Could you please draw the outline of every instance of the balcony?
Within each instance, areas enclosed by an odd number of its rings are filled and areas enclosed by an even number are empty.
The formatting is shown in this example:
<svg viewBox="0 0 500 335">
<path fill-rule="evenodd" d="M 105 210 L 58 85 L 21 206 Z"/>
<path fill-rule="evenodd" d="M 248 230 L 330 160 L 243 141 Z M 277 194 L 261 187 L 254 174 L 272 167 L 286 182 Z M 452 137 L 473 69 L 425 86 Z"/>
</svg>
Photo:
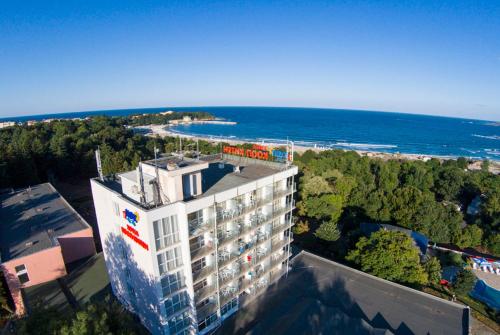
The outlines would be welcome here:
<svg viewBox="0 0 500 335">
<path fill-rule="evenodd" d="M 273 241 L 272 243 L 271 250 L 273 252 L 280 250 L 285 246 L 288 244 L 288 238 L 284 238 L 283 240 L 280 240 L 276 242 Z"/>
<path fill-rule="evenodd" d="M 215 251 L 213 245 L 209 244 L 197 249 L 191 251 L 191 261 L 193 262 L 202 258 L 203 257 L 208 255 Z"/>
<path fill-rule="evenodd" d="M 222 224 L 228 222 L 244 215 L 250 212 L 256 208 L 257 207 L 257 203 L 256 202 L 252 202 L 248 204 L 239 204 L 235 207 L 230 209 L 226 209 L 218 208 L 217 211 L 217 222 L 218 224 Z"/>
<path fill-rule="evenodd" d="M 234 252 L 222 251 L 221 251 L 218 256 L 219 257 L 218 262 L 219 269 L 225 266 L 238 258 L 239 254 Z"/>
<path fill-rule="evenodd" d="M 197 316 L 198 322 L 201 322 L 202 321 L 209 316 L 214 313 L 217 312 L 217 303 L 214 301 L 213 301 L 199 308 L 197 308 Z"/>
<path fill-rule="evenodd" d="M 294 183 L 294 185 L 286 187 L 285 189 L 275 190 L 273 193 L 273 197 L 275 198 L 279 198 L 287 195 L 297 191 L 296 185 Z"/>
<path fill-rule="evenodd" d="M 214 219 L 210 219 L 204 220 L 195 219 L 188 222 L 189 232 L 190 236 L 198 235 L 210 229 L 214 224 Z"/>
<path fill-rule="evenodd" d="M 198 271 L 194 272 L 193 273 L 192 278 L 193 276 L 193 282 L 195 283 L 205 278 L 209 275 L 214 272 L 215 268 L 213 265 L 209 265 L 211 266 L 207 266 Z"/>
<path fill-rule="evenodd" d="M 220 248 L 230 243 L 238 238 L 240 234 L 241 229 L 239 228 L 234 228 L 236 229 L 229 230 L 221 234 L 218 234 L 218 247 Z"/>
<path fill-rule="evenodd" d="M 216 286 L 214 285 L 208 285 L 210 286 L 206 286 L 194 292 L 195 301 L 198 302 L 202 301 L 209 297 L 216 292 Z"/>
<path fill-rule="evenodd" d="M 228 302 L 235 298 L 238 294 L 239 293 L 239 289 L 237 285 L 233 285 L 235 286 L 228 286 L 224 288 L 221 289 L 220 294 L 220 302 L 221 306 L 223 306 Z"/>
<path fill-rule="evenodd" d="M 272 234 L 273 236 L 280 232 L 281 232 L 289 228 L 291 228 L 292 224 L 291 222 L 287 222 L 282 224 L 281 224 L 277 226 L 273 227 L 272 232 Z"/>
</svg>

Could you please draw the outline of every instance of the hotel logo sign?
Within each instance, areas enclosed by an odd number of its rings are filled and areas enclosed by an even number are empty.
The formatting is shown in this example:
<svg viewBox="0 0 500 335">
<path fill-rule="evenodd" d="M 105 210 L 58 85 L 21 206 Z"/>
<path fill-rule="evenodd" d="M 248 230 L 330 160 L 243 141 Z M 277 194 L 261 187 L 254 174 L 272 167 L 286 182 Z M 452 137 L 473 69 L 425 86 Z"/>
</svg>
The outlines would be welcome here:
<svg viewBox="0 0 500 335">
<path fill-rule="evenodd" d="M 136 228 L 140 220 L 139 212 L 133 212 L 127 209 L 122 212 L 124 218 L 127 222 L 126 227 L 121 227 L 122 233 L 133 241 L 140 246 L 146 250 L 150 250 L 148 244 L 141 239 L 139 232 Z"/>
<path fill-rule="evenodd" d="M 276 161 L 283 162 L 292 160 L 292 156 L 290 152 L 284 151 L 278 148 L 273 148 L 268 146 L 258 145 L 254 144 L 251 149 L 247 149 L 239 147 L 231 146 L 223 146 L 223 153 L 238 156 L 256 159 L 270 161 Z"/>
</svg>

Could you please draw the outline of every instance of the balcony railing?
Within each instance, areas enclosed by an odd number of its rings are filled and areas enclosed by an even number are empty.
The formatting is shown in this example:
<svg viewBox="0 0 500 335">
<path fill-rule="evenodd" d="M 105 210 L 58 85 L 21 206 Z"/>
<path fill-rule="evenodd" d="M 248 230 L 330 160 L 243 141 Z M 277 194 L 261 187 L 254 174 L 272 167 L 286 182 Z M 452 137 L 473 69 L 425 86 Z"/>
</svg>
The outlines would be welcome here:
<svg viewBox="0 0 500 335">
<path fill-rule="evenodd" d="M 231 262 L 238 258 L 239 254 L 234 252 L 230 252 L 222 251 L 224 252 L 220 252 L 218 256 L 219 257 L 218 262 L 219 269 L 225 266 Z"/>
<path fill-rule="evenodd" d="M 205 256 L 213 252 L 214 252 L 214 246 L 211 244 L 209 244 L 195 250 L 192 250 L 191 253 L 191 261 L 193 262 L 200 259 Z"/>
<path fill-rule="evenodd" d="M 211 302 L 199 308 L 197 308 L 197 317 L 199 323 L 209 316 L 217 311 L 217 303 L 214 301 L 215 302 Z"/>
<path fill-rule="evenodd" d="M 189 232 L 190 235 L 197 235 L 202 233 L 208 230 L 212 227 L 213 227 L 214 221 L 213 219 L 209 219 L 203 220 L 195 219 L 188 222 Z"/>
<path fill-rule="evenodd" d="M 213 265 L 209 265 L 211 266 L 207 266 L 193 273 L 192 278 L 193 276 L 193 282 L 196 282 L 201 280 L 205 278 L 209 275 L 214 272 L 215 268 Z"/>
<path fill-rule="evenodd" d="M 202 301 L 207 298 L 211 295 L 215 293 L 216 289 L 216 286 L 214 285 L 208 285 L 210 286 L 206 286 L 194 292 L 195 301 L 199 302 Z"/>
<path fill-rule="evenodd" d="M 293 186 L 289 186 L 284 189 L 275 190 L 273 193 L 273 197 L 275 198 L 279 198 L 289 194 L 297 191 L 296 185 L 294 184 Z"/>
</svg>

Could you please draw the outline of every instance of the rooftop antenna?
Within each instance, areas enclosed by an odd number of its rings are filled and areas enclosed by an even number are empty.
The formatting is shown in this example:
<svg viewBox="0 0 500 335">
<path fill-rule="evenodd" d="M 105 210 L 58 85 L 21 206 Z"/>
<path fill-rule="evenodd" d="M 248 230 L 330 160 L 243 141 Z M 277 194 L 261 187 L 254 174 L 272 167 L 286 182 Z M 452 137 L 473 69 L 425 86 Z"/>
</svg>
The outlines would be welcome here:
<svg viewBox="0 0 500 335">
<path fill-rule="evenodd" d="M 156 180 L 156 184 L 158 195 L 161 193 L 160 188 L 159 171 L 158 168 L 157 155 L 159 151 L 160 150 L 156 147 L 156 143 L 154 146 L 154 156 L 155 170 Z M 158 205 L 158 202 L 161 202 L 161 197 L 159 196 L 159 201 L 155 201 L 155 204 Z"/>
<path fill-rule="evenodd" d="M 138 166 L 139 179 L 140 193 L 140 202 L 141 204 L 145 204 L 146 203 L 144 185 L 144 180 L 141 163 L 139 163 Z"/>
<path fill-rule="evenodd" d="M 199 146 L 199 140 L 197 137 L 196 142 L 196 147 L 197 159 L 198 161 L 200 157 Z"/>
<path fill-rule="evenodd" d="M 100 150 L 99 145 L 97 149 L 95 152 L 97 168 L 98 173 L 100 181 L 103 182 L 104 182 L 104 177 L 102 169 L 102 165 L 101 161 Z"/>
</svg>

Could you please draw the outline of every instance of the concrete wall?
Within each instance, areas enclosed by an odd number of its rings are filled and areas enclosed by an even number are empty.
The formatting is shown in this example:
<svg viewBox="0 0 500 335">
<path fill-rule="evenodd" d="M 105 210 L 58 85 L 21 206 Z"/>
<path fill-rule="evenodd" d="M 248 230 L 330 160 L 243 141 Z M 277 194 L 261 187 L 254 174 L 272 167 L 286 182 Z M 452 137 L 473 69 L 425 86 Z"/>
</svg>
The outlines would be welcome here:
<svg viewBox="0 0 500 335">
<path fill-rule="evenodd" d="M 93 238 L 93 232 L 91 227 L 77 232 L 58 237 L 58 240 L 61 247 L 64 260 L 66 264 L 86 257 L 94 255 L 96 252 L 95 246 Z"/>
<path fill-rule="evenodd" d="M 25 312 L 25 307 L 22 298 L 20 288 L 28 287 L 54 280 L 66 275 L 66 269 L 60 245 L 55 247 L 48 249 L 23 257 L 14 259 L 4 263 L 1 266 L 3 272 L 16 307 L 16 315 L 23 315 Z M 29 282 L 22 284 L 19 281 L 16 274 L 15 267 L 23 264 L 25 264 L 29 278 Z"/>
</svg>

